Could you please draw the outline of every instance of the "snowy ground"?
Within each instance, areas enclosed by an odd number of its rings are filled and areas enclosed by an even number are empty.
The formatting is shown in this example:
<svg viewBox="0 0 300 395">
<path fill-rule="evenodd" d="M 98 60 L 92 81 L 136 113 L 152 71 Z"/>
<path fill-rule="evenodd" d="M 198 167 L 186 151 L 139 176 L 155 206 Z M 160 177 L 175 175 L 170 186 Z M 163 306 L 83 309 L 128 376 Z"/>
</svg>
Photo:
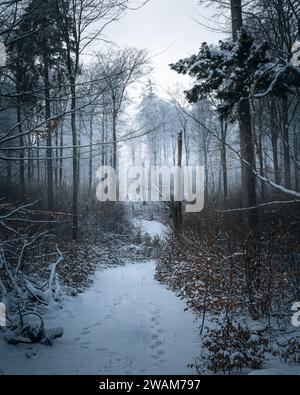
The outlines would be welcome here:
<svg viewBox="0 0 300 395">
<path fill-rule="evenodd" d="M 134 219 L 132 222 L 137 229 L 140 229 L 140 231 L 142 235 L 146 235 L 146 234 L 153 238 L 157 236 L 161 238 L 166 238 L 168 234 L 169 230 L 167 226 L 157 221 L 153 220 L 151 221 L 143 219 Z"/>
<path fill-rule="evenodd" d="M 40 345 L 9 345 L 0 339 L 0 373 L 9 374 L 95 374 L 111 375 L 118 374 L 126 375 L 133 374 L 190 374 L 194 373 L 187 365 L 192 363 L 200 355 L 201 343 L 199 333 L 199 322 L 190 310 L 186 311 L 186 304 L 163 285 L 154 279 L 156 261 L 147 260 L 140 263 L 129 262 L 123 266 L 118 266 L 99 271 L 95 274 L 93 285 L 81 296 L 67 298 L 63 304 L 63 309 L 54 309 L 45 316 L 46 327 L 64 327 L 64 336 L 55 341 L 53 348 Z M 134 224 L 143 234 L 147 234 L 153 238 L 157 236 L 163 238 L 167 237 L 168 227 L 158 222 L 136 219 Z M 252 375 L 285 374 L 300 374 L 299 367 L 290 368 L 281 364 L 278 360 L 272 359 L 265 369 L 251 372 Z"/>
<path fill-rule="evenodd" d="M 48 326 L 64 326 L 64 336 L 56 341 L 53 347 L 35 346 L 31 349 L 24 345 L 13 346 L 2 343 L 0 347 L 0 368 L 7 374 L 179 374 L 192 373 L 187 366 L 199 352 L 198 325 L 192 313 L 185 310 L 185 304 L 172 293 L 154 279 L 155 261 L 138 264 L 128 264 L 123 267 L 113 268 L 97 273 L 92 287 L 80 297 L 68 300 L 63 310 L 54 312 L 46 318 Z M 27 358 L 25 354 L 32 351 L 36 352 L 38 356 Z"/>
<path fill-rule="evenodd" d="M 292 367 L 288 368 L 280 366 L 277 368 L 272 368 L 257 370 L 253 371 L 248 375 L 281 375 L 300 375 L 300 370 L 299 366 L 297 367 Z M 280 365 L 279 362 L 278 365 Z"/>
<path fill-rule="evenodd" d="M 45 318 L 46 326 L 51 327 L 63 326 L 65 335 L 60 339 L 56 340 L 53 347 L 20 345 L 16 346 L 9 345 L 4 342 L 0 343 L 0 368 L 7 374 L 188 374 L 193 373 L 187 366 L 198 355 L 200 342 L 198 324 L 193 313 L 186 310 L 186 304 L 154 279 L 155 267 L 154 261 L 139 263 L 129 263 L 125 266 L 112 268 L 96 273 L 92 287 L 82 295 L 65 301 L 63 309 L 49 313 Z M 142 234 L 165 237 L 168 228 L 155 221 L 137 220 Z"/>
</svg>

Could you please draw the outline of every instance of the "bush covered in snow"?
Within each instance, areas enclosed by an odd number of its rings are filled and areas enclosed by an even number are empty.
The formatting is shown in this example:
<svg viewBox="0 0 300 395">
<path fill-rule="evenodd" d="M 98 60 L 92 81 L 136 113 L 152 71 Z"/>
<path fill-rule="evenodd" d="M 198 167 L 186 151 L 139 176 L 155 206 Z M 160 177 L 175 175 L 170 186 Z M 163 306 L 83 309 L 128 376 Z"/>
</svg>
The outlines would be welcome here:
<svg viewBox="0 0 300 395">
<path fill-rule="evenodd" d="M 300 336 L 296 336 L 290 338 L 284 342 L 280 344 L 279 351 L 280 358 L 286 363 L 292 365 L 296 364 L 300 364 Z"/>
<path fill-rule="evenodd" d="M 203 352 L 201 356 L 201 365 L 205 367 L 208 371 L 215 373 L 221 372 L 230 374 L 233 370 L 241 370 L 244 368 L 258 369 L 262 367 L 265 361 L 267 351 L 269 351 L 269 339 L 267 330 L 258 330 L 254 331 L 238 322 L 228 319 L 223 322 L 218 324 L 220 325 L 215 329 L 207 329 L 203 341 Z"/>
<path fill-rule="evenodd" d="M 3 329 L 5 340 L 12 344 L 41 342 L 44 338 L 54 338 L 62 335 L 62 330 L 56 331 L 56 335 L 53 337 L 47 333 L 42 316 L 44 310 L 60 303 L 60 288 L 57 270 L 64 257 L 47 227 L 51 221 L 36 220 L 31 204 L 16 207 L 8 203 L 3 203 L 0 207 L 0 299 L 6 305 L 7 327 Z M 37 263 L 42 270 L 42 276 L 38 275 L 34 268 Z"/>
</svg>

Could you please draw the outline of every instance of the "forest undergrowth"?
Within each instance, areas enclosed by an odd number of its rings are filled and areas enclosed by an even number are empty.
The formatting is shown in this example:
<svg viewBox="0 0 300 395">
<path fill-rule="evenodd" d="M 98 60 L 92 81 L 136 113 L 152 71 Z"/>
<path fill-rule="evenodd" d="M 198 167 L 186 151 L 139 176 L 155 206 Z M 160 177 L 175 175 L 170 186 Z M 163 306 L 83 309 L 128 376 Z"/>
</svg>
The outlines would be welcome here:
<svg viewBox="0 0 300 395">
<path fill-rule="evenodd" d="M 181 297 L 187 301 L 188 306 L 200 315 L 200 330 L 202 342 L 202 354 L 191 366 L 196 367 L 199 373 L 229 373 L 244 369 L 259 369 L 267 365 L 270 360 L 277 358 L 284 363 L 291 364 L 300 363 L 300 339 L 299 332 L 291 323 L 293 303 L 299 300 L 299 275 L 300 252 L 298 240 L 299 230 L 299 214 L 296 209 L 291 215 L 286 211 L 274 210 L 266 213 L 260 213 L 260 228 L 255 235 L 246 232 L 240 225 L 242 219 L 235 213 L 228 218 L 220 215 L 212 217 L 211 211 L 203 213 L 196 222 L 186 218 L 185 234 L 179 239 L 173 239 L 171 243 L 165 243 L 157 269 L 156 278 L 165 283 Z"/>
<path fill-rule="evenodd" d="M 92 283 L 95 271 L 124 264 L 128 262 L 142 261 L 152 256 L 155 250 L 154 245 L 157 241 L 142 236 L 129 220 L 124 206 L 116 204 L 103 206 L 99 203 L 88 205 L 82 211 L 80 222 L 85 231 L 77 241 L 73 241 L 66 229 L 70 226 L 70 218 L 66 212 L 60 211 L 48 213 L 39 202 L 26 204 L 19 206 L 3 199 L 0 206 L 1 245 L 0 278 L 0 295 L 6 306 L 7 326 L 0 329 L 5 340 L 11 344 L 26 343 L 42 343 L 48 345 L 52 345 L 55 338 L 63 336 L 63 328 L 45 328 L 43 316 L 51 309 L 63 308 L 64 298 L 68 295 L 74 296 L 85 291 Z M 105 216 L 106 220 L 102 221 Z"/>
</svg>

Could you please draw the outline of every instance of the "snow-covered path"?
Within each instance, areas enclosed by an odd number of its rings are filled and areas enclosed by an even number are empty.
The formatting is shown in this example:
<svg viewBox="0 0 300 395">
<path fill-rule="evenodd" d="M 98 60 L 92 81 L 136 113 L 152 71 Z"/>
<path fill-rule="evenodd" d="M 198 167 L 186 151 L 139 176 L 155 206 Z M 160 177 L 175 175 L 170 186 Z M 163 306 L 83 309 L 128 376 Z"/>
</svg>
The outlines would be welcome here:
<svg viewBox="0 0 300 395">
<path fill-rule="evenodd" d="M 161 239 L 165 239 L 168 234 L 169 230 L 167 226 L 157 221 L 153 220 L 151 221 L 143 219 L 134 219 L 132 222 L 136 228 L 140 230 L 142 235 L 147 235 L 151 237 L 151 238 L 160 237 Z"/>
<path fill-rule="evenodd" d="M 86 293 L 79 297 L 70 299 L 66 302 L 63 310 L 53 312 L 47 318 L 49 326 L 64 326 L 64 336 L 56 341 L 53 347 L 38 346 L 37 358 L 27 358 L 25 354 L 30 347 L 24 345 L 12 346 L 4 344 L 0 345 L 0 368 L 7 374 L 167 374 L 179 374 L 192 373 L 187 366 L 199 352 L 198 325 L 192 312 L 185 310 L 186 305 L 170 291 L 154 279 L 155 262 L 133 264 L 129 263 L 123 267 L 112 268 L 96 273 L 94 284 Z M 34 352 L 37 346 L 33 346 Z"/>
</svg>

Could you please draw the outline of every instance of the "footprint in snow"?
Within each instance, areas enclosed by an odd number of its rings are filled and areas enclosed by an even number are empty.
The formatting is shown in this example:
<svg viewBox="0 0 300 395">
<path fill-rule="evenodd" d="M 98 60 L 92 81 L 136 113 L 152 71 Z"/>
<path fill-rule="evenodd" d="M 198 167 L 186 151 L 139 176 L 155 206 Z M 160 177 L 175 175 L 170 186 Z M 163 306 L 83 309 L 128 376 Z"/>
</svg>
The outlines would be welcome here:
<svg viewBox="0 0 300 395">
<path fill-rule="evenodd" d="M 163 343 L 161 341 L 157 341 L 156 343 L 150 346 L 152 348 L 150 349 L 154 349 L 162 345 Z"/>
</svg>

